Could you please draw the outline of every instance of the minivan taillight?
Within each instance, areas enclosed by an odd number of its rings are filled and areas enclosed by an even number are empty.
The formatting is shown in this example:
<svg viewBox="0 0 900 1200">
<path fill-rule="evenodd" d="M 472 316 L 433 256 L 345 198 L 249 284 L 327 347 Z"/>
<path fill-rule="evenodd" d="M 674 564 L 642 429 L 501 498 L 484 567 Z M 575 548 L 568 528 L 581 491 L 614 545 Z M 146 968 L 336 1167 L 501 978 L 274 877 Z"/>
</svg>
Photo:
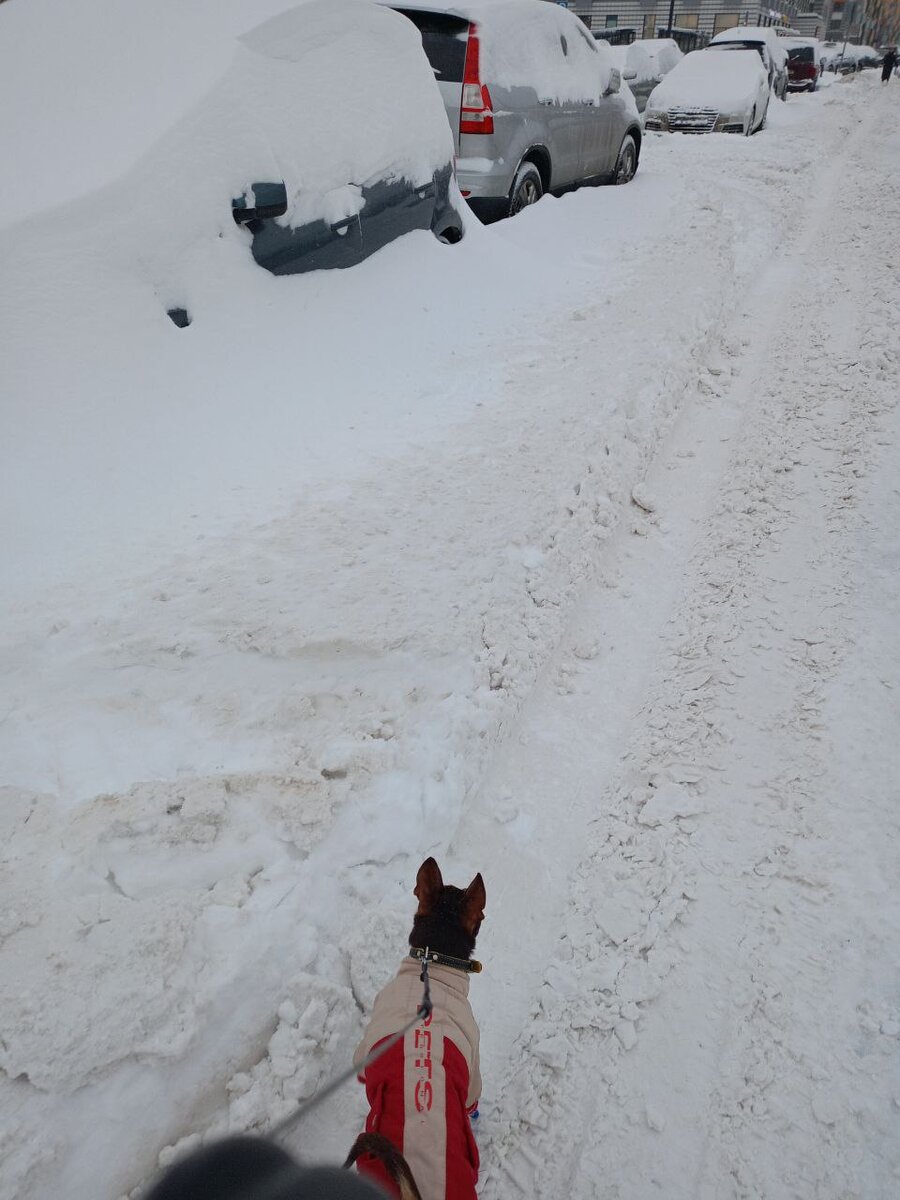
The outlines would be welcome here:
<svg viewBox="0 0 900 1200">
<path fill-rule="evenodd" d="M 470 22 L 465 61 L 461 101 L 460 124 L 460 134 L 492 134 L 494 130 L 492 104 L 487 86 L 480 81 L 480 48 L 477 24 Z"/>
</svg>

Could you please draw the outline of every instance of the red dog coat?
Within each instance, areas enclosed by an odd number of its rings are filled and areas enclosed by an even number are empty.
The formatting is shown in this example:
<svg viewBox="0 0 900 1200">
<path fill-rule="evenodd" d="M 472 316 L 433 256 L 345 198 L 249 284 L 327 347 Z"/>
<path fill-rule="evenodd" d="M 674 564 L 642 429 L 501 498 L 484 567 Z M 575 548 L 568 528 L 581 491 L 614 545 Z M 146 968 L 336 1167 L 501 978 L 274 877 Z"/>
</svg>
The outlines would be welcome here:
<svg viewBox="0 0 900 1200">
<path fill-rule="evenodd" d="M 384 1134 L 405 1156 L 424 1200 L 475 1200 L 479 1161 L 468 1113 L 476 1107 L 480 1096 L 479 1035 L 468 1000 L 469 974 L 445 965 L 429 965 L 433 1010 L 429 1018 L 416 1024 L 394 1047 L 369 1067 L 363 1076 L 370 1108 L 365 1131 Z M 395 978 L 376 997 L 371 1022 L 353 1057 L 360 1063 L 376 1045 L 403 1027 L 414 1014 L 422 998 L 421 963 L 406 958 Z M 398 1194 L 379 1161 L 360 1158 L 358 1167 L 391 1194 Z"/>
</svg>

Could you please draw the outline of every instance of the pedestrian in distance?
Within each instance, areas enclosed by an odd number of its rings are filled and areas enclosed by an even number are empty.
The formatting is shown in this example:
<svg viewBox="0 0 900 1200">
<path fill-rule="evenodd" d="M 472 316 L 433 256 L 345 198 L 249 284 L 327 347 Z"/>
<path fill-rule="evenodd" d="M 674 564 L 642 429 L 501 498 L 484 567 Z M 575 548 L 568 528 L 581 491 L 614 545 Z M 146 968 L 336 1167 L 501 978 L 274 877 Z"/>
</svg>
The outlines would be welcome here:
<svg viewBox="0 0 900 1200">
<path fill-rule="evenodd" d="M 882 64 L 882 83 L 888 82 L 898 63 L 898 55 L 897 48 L 892 46 L 885 53 Z"/>
</svg>

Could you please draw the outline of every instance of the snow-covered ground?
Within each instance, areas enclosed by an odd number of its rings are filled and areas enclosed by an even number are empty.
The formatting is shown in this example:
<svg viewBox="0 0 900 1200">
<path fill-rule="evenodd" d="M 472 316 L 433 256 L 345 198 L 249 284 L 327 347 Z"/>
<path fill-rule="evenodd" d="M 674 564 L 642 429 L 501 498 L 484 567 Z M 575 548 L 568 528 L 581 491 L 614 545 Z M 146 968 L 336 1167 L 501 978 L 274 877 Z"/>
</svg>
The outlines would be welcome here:
<svg viewBox="0 0 900 1200">
<path fill-rule="evenodd" d="M 179 1140 L 234 1129 L 264 1130 L 346 1065 L 374 993 L 397 968 L 411 921 L 415 868 L 432 852 L 454 883 L 483 872 L 489 897 L 472 997 L 483 1035 L 483 1198 L 889 1198 L 900 1186 L 898 807 L 900 325 L 894 248 L 900 221 L 900 146 L 895 95 L 864 75 L 771 107 L 767 130 L 753 138 L 649 136 L 635 183 L 553 199 L 449 247 L 415 234 L 348 272 L 277 280 L 231 263 L 207 283 L 204 318 L 183 332 L 67 237 L 65 208 L 10 227 L 2 329 L 4 562 L 0 954 L 0 1197 L 111 1200 L 138 1189 Z M 352 1085 L 299 1125 L 291 1144 L 305 1158 L 342 1158 L 363 1112 Z"/>
</svg>

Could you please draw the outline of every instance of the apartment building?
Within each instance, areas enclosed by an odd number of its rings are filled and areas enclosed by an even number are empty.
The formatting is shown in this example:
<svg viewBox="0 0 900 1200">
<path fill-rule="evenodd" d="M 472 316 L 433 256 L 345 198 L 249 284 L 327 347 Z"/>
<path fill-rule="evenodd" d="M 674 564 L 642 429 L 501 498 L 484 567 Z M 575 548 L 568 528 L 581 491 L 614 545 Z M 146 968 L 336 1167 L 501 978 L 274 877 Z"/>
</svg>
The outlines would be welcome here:
<svg viewBox="0 0 900 1200">
<path fill-rule="evenodd" d="M 796 26 L 793 21 L 805 0 L 792 0 L 775 8 L 756 0 L 750 3 L 731 3 L 727 0 L 673 0 L 673 25 L 677 30 L 694 31 L 707 37 L 738 24 Z M 581 17 L 593 32 L 633 29 L 637 37 L 653 37 L 669 23 L 670 0 L 568 0 L 567 7 Z"/>
<path fill-rule="evenodd" d="M 900 36 L 900 0 L 823 0 L 823 36 L 834 41 L 844 40 L 873 46 L 896 45 Z"/>
</svg>

